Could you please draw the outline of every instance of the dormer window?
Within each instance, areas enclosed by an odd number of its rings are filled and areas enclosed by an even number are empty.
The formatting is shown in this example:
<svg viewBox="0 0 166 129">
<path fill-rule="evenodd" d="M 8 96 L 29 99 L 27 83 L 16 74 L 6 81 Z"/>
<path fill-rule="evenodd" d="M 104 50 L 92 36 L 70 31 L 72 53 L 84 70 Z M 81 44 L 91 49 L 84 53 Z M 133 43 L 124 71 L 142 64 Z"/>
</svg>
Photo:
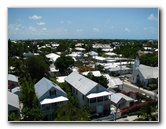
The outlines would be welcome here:
<svg viewBox="0 0 166 129">
<path fill-rule="evenodd" d="M 51 97 L 52 96 L 56 95 L 56 90 L 50 90 L 49 92 Z"/>
</svg>

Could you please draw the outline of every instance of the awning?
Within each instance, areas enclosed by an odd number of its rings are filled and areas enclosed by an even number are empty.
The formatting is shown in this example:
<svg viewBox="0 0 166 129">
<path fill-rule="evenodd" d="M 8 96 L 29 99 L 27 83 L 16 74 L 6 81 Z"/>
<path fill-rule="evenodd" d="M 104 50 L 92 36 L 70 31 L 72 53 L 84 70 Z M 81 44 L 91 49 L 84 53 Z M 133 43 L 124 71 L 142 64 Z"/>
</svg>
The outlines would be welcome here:
<svg viewBox="0 0 166 129">
<path fill-rule="evenodd" d="M 96 93 L 92 93 L 87 96 L 87 98 L 91 99 L 89 98 L 95 98 L 104 96 L 108 96 L 112 94 L 111 93 L 106 91 L 102 91 L 104 92 Z"/>
<path fill-rule="evenodd" d="M 61 96 L 59 97 L 53 98 L 49 98 L 45 99 L 39 103 L 42 105 L 52 103 L 62 102 L 63 101 L 67 101 L 68 99 L 68 98 Z"/>
</svg>

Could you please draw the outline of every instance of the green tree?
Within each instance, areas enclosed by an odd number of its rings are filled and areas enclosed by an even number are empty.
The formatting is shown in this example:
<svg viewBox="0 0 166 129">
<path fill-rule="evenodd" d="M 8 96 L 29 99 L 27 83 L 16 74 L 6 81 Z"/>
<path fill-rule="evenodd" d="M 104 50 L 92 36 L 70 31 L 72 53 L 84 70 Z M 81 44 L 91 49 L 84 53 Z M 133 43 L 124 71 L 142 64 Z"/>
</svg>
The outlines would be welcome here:
<svg viewBox="0 0 166 129">
<path fill-rule="evenodd" d="M 139 57 L 140 63 L 146 65 L 156 67 L 158 66 L 158 53 L 148 53 L 150 54 L 145 54 Z"/>
<path fill-rule="evenodd" d="M 149 121 L 153 116 L 152 114 L 156 109 L 150 104 L 152 103 L 148 103 L 148 104 L 143 105 L 140 110 L 140 113 L 137 115 L 140 116 L 144 119 L 143 120 Z"/>
<path fill-rule="evenodd" d="M 72 57 L 62 55 L 62 56 L 57 59 L 55 63 L 56 68 L 58 68 L 61 73 L 65 73 L 68 69 L 69 67 L 74 65 L 74 61 Z"/>
<path fill-rule="evenodd" d="M 55 121 L 88 121 L 89 119 L 90 114 L 88 113 L 89 112 L 84 109 L 86 108 L 80 109 L 80 108 L 75 106 L 70 102 L 66 103 L 68 104 L 61 105 L 59 106 L 55 113 Z"/>
<path fill-rule="evenodd" d="M 17 116 L 16 118 L 16 114 L 13 112 L 9 114 L 8 117 L 8 121 L 19 121 L 20 120 Z"/>
<path fill-rule="evenodd" d="M 32 57 L 27 57 L 29 58 L 25 60 L 25 64 L 27 69 L 26 69 L 28 73 L 31 78 L 39 80 L 40 79 L 44 76 L 47 76 L 48 74 L 48 67 L 49 67 L 45 60 L 42 56 L 30 56 Z"/>
<path fill-rule="evenodd" d="M 93 75 L 90 71 L 86 77 L 98 83 L 106 88 L 108 88 L 108 85 L 107 87 L 108 82 L 107 77 L 106 79 L 103 75 L 98 77 Z"/>
<path fill-rule="evenodd" d="M 34 83 L 31 78 L 25 78 L 21 79 L 21 92 L 22 90 L 21 102 L 23 103 L 23 107 L 21 111 L 23 116 L 23 120 L 26 121 L 38 121 L 43 120 L 44 116 L 38 104 L 38 100 L 36 94 L 35 95 Z"/>
</svg>

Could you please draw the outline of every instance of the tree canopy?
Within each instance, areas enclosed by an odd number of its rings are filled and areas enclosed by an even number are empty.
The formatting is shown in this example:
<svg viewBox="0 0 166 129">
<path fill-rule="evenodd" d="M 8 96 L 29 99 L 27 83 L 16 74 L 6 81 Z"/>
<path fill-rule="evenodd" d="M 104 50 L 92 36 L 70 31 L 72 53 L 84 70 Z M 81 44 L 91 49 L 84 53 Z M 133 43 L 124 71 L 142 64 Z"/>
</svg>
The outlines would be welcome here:
<svg viewBox="0 0 166 129">
<path fill-rule="evenodd" d="M 42 56 L 30 56 L 32 57 L 27 57 L 29 58 L 25 60 L 25 63 L 28 74 L 30 74 L 30 76 L 31 78 L 39 80 L 40 79 L 45 76 L 47 76 L 48 72 L 48 65 L 45 60 Z"/>
<path fill-rule="evenodd" d="M 58 68 L 61 73 L 63 73 L 67 71 L 69 67 L 69 66 L 73 66 L 74 64 L 74 59 L 72 59 L 72 57 L 67 56 L 63 55 L 61 56 L 56 60 L 55 64 L 56 68 Z"/>
<path fill-rule="evenodd" d="M 36 95 L 35 93 L 34 84 L 32 80 L 33 79 L 27 78 L 29 79 L 24 78 L 22 79 L 21 80 L 21 92 L 22 90 L 21 102 L 23 103 L 23 107 L 21 111 L 23 116 L 23 120 L 28 121 L 38 121 L 43 120 L 44 116 L 38 104 L 38 100 Z"/>
<path fill-rule="evenodd" d="M 93 75 L 90 71 L 86 77 L 98 83 L 106 88 L 108 88 L 108 85 L 107 87 L 108 82 L 107 77 L 106 79 L 103 75 L 98 77 Z"/>
</svg>

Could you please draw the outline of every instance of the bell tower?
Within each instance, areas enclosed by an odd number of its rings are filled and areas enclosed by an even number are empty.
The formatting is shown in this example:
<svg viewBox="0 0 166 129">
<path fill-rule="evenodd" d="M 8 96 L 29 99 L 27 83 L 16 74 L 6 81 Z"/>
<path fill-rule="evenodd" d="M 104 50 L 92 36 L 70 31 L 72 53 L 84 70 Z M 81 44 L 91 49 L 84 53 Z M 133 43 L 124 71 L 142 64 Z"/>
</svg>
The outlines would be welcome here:
<svg viewBox="0 0 166 129">
<path fill-rule="evenodd" d="M 140 62 L 137 56 L 136 59 L 134 61 L 134 68 L 138 68 L 140 64 Z"/>
</svg>

